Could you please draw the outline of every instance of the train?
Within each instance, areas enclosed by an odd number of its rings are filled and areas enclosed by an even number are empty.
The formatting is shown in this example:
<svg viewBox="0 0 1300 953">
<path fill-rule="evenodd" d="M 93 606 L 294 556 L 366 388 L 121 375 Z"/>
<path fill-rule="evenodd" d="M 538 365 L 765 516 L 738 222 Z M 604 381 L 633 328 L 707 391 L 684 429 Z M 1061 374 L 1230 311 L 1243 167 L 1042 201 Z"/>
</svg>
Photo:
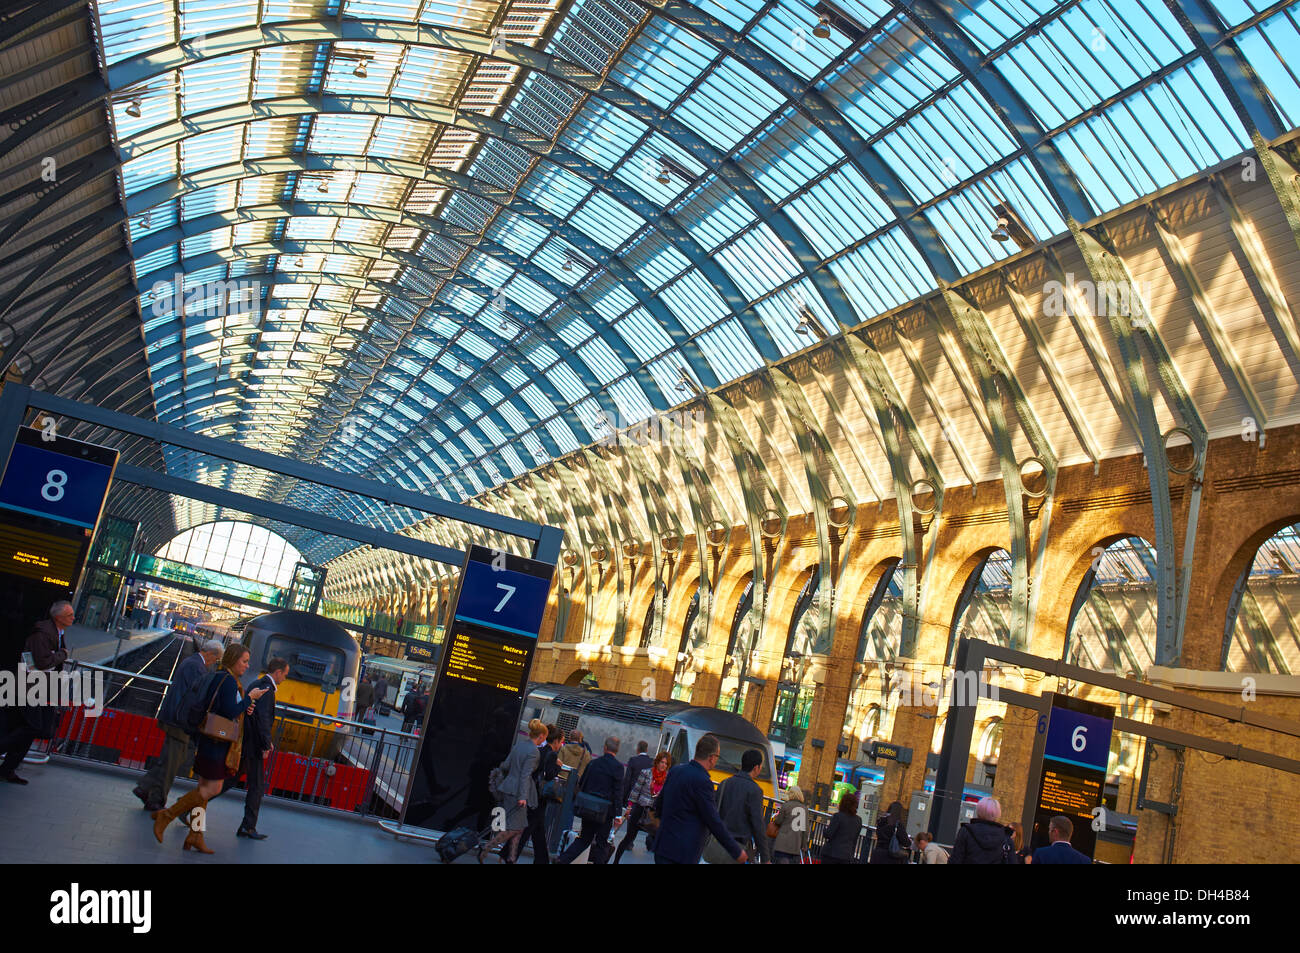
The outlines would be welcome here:
<svg viewBox="0 0 1300 953">
<path fill-rule="evenodd" d="M 275 744 L 282 750 L 312 757 L 336 759 L 350 734 L 340 722 L 353 719 L 355 691 L 360 668 L 361 652 L 356 640 L 340 624 L 314 613 L 285 609 L 256 616 L 241 625 L 240 640 L 251 650 L 250 666 L 244 678 L 245 687 L 258 677 L 272 657 L 283 657 L 289 664 L 288 675 L 276 690 L 276 704 L 281 722 Z M 308 712 L 333 717 L 341 721 L 330 721 L 306 716 Z"/>
<path fill-rule="evenodd" d="M 715 735 L 721 743 L 721 755 L 711 777 L 717 783 L 740 771 L 741 756 L 748 749 L 759 749 L 763 755 L 763 765 L 757 780 L 766 797 L 775 798 L 782 794 L 771 742 L 751 723 L 738 714 L 679 701 L 647 701 L 638 696 L 610 691 L 545 683 L 529 683 L 519 727 L 522 733 L 533 717 L 570 731 L 575 728 L 582 730 L 585 740 L 598 755 L 605 736 L 617 736 L 620 740 L 619 758 L 624 761 L 635 753 L 638 741 L 646 741 L 650 755 L 667 750 L 677 765 L 692 758 L 698 738 L 707 733 Z"/>
</svg>

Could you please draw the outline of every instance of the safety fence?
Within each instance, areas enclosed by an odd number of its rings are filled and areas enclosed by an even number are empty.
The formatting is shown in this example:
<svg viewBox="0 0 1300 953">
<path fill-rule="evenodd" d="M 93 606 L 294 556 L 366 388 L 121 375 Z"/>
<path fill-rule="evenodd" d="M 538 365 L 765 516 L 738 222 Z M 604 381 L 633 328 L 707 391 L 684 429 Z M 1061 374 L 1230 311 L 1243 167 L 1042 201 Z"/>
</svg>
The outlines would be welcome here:
<svg viewBox="0 0 1300 953">
<path fill-rule="evenodd" d="M 273 750 L 267 761 L 267 796 L 294 800 L 355 815 L 397 818 L 406 788 L 418 735 L 278 705 L 272 731 Z M 75 673 L 102 677 L 101 698 L 86 698 L 84 704 L 63 708 L 51 739 L 33 745 L 33 753 L 46 752 L 64 757 L 143 770 L 151 768 L 162 753 L 166 737 L 156 717 L 170 680 L 102 666 L 80 663 Z M 188 761 L 183 763 L 178 777 L 192 777 Z"/>
</svg>

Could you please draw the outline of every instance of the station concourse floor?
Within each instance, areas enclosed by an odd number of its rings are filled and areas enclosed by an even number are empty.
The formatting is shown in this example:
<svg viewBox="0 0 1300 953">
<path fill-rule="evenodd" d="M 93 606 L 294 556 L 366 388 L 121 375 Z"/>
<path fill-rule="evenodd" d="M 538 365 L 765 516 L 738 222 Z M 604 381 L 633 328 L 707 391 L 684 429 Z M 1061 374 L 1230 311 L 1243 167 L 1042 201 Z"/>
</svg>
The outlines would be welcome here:
<svg viewBox="0 0 1300 953">
<path fill-rule="evenodd" d="M 257 829 L 269 837 L 258 843 L 234 836 L 243 814 L 243 791 L 230 791 L 209 803 L 205 841 L 215 854 L 203 855 L 181 849 L 185 830 L 179 822 L 169 828 L 163 846 L 154 839 L 151 819 L 131 790 L 141 777 L 141 772 L 77 762 L 57 756 L 46 765 L 23 764 L 17 772 L 31 783 L 25 786 L 0 783 L 0 863 L 119 864 L 214 863 L 331 864 L 439 864 L 432 844 L 397 838 L 379 828 L 377 820 L 334 815 L 273 797 L 263 800 Z M 644 837 L 638 837 L 637 845 L 626 853 L 621 863 L 653 863 L 653 858 L 644 848 Z M 191 783 L 178 781 L 172 787 L 171 800 L 193 788 Z M 454 862 L 477 864 L 472 852 Z M 519 864 L 531 864 L 530 849 L 521 856 Z M 495 857 L 485 857 L 484 866 L 500 863 Z"/>
</svg>

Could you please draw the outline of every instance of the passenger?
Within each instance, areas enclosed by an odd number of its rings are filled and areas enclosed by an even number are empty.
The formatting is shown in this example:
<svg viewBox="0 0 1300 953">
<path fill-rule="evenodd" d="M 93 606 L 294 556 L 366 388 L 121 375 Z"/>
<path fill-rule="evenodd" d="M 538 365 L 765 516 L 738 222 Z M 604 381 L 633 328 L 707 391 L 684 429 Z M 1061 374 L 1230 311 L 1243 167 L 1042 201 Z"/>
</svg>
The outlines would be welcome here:
<svg viewBox="0 0 1300 953">
<path fill-rule="evenodd" d="M 4 712 L 4 734 L 0 741 L 0 751 L 6 753 L 0 767 L 0 780 L 24 786 L 30 782 L 16 774 L 16 769 L 26 756 L 36 738 L 52 738 L 57 728 L 60 710 L 53 706 L 8 707 Z M 35 671 L 61 671 L 69 655 L 64 631 L 75 622 L 75 613 L 71 603 L 61 599 L 50 607 L 48 619 L 39 620 L 25 642 L 23 651 L 31 654 Z"/>
<path fill-rule="evenodd" d="M 569 732 L 567 742 L 560 750 L 559 759 L 564 766 L 569 769 L 569 778 L 580 781 L 592 759 L 590 749 L 583 740 L 583 733 L 576 728 Z"/>
<path fill-rule="evenodd" d="M 626 805 L 624 814 L 625 834 L 614 855 L 613 863 L 617 865 L 623 855 L 634 843 L 642 822 L 657 793 L 654 789 L 654 780 L 660 760 L 671 761 L 664 751 L 652 762 L 647 754 L 648 744 L 643 741 L 638 743 L 638 754 L 628 762 L 627 777 L 631 779 L 635 770 L 635 778 L 623 799 Z M 666 766 L 659 782 L 660 788 L 667 771 Z"/>
<path fill-rule="evenodd" d="M 933 835 L 928 832 L 922 831 L 915 836 L 915 844 L 920 855 L 918 863 L 923 864 L 949 864 L 949 853 L 933 841 Z"/>
<path fill-rule="evenodd" d="M 547 733 L 539 748 L 539 761 L 533 777 L 537 793 L 537 805 L 529 811 L 528 828 L 520 840 L 525 841 L 531 838 L 534 864 L 549 864 L 551 860 L 546 835 L 547 821 L 551 806 L 557 801 L 556 782 L 560 769 L 558 754 L 563 738 L 562 733 L 555 724 L 546 725 Z"/>
<path fill-rule="evenodd" d="M 623 782 L 624 766 L 616 757 L 621 741 L 612 736 L 605 739 L 603 756 L 591 762 L 581 776 L 575 801 L 578 816 L 583 820 L 581 834 L 556 859 L 556 864 L 570 864 L 585 848 L 590 847 L 588 863 L 603 864 L 608 860 L 608 840 L 612 826 L 616 824 L 615 812 Z"/>
<path fill-rule="evenodd" d="M 963 824 L 957 834 L 950 860 L 951 864 L 1009 864 L 1016 863 L 1011 829 L 1000 824 L 1000 803 L 992 797 L 985 797 L 977 804 L 976 817 L 973 821 Z"/>
<path fill-rule="evenodd" d="M 717 791 L 718 812 L 735 840 L 752 856 L 757 853 L 763 863 L 771 863 L 771 851 L 762 817 L 762 790 L 755 779 L 761 771 L 763 760 L 762 752 L 756 749 L 749 749 L 741 757 L 741 772 L 723 781 Z M 714 841 L 706 846 L 705 859 L 712 863 L 730 863 L 730 856 Z"/>
<path fill-rule="evenodd" d="M 904 827 L 902 818 L 903 808 L 900 802 L 894 801 L 878 819 L 875 832 L 875 843 L 869 859 L 870 864 L 906 864 L 912 847 L 911 840 Z M 902 857 L 891 857 L 890 846 L 895 839 L 901 851 L 905 852 Z"/>
<path fill-rule="evenodd" d="M 800 864 L 802 852 L 807 849 L 809 833 L 808 814 L 802 790 L 796 785 L 790 785 L 786 791 L 786 799 L 771 820 L 771 825 L 778 829 L 773 844 L 773 864 Z"/>
<path fill-rule="evenodd" d="M 248 687 L 265 689 L 265 694 L 258 698 L 249 717 L 245 718 L 241 765 L 247 777 L 244 816 L 235 835 L 263 841 L 268 836 L 257 831 L 256 826 L 267 778 L 267 761 L 273 749 L 272 732 L 275 714 L 275 691 L 287 676 L 290 667 L 284 658 L 274 657 L 267 662 L 266 672 Z"/>
<path fill-rule="evenodd" d="M 1024 837 L 1022 824 L 1018 822 L 1012 822 L 1008 826 L 1012 834 L 1012 841 L 1017 864 L 1026 864 L 1032 862 L 1031 851 Z"/>
<path fill-rule="evenodd" d="M 181 703 L 194 685 L 204 679 L 222 655 L 223 647 L 218 639 L 210 639 L 202 644 L 199 651 L 191 655 L 177 667 L 172 681 L 165 694 L 156 718 L 164 734 L 163 748 L 160 755 L 133 792 L 142 802 L 146 810 L 157 811 L 164 807 L 175 777 L 181 766 L 192 760 L 194 751 L 193 740 L 182 724 Z"/>
<path fill-rule="evenodd" d="M 404 719 L 402 731 L 407 732 L 422 726 L 423 722 L 427 699 L 422 686 L 418 686 L 409 691 L 403 705 L 403 711 Z"/>
<path fill-rule="evenodd" d="M 857 813 L 858 797 L 854 792 L 846 792 L 840 799 L 838 812 L 833 816 L 826 830 L 824 842 L 821 853 L 821 863 L 846 864 L 854 863 L 858 839 L 863 824 Z"/>
<path fill-rule="evenodd" d="M 625 771 L 623 789 L 620 796 L 620 803 L 628 803 L 631 790 L 642 772 L 652 767 L 653 762 L 648 753 L 648 742 L 642 740 L 637 743 L 636 753 L 627 763 Z"/>
<path fill-rule="evenodd" d="M 715 767 L 720 755 L 720 742 L 711 734 L 705 734 L 697 741 L 693 760 L 671 769 L 655 804 L 655 810 L 660 819 L 660 828 L 656 836 L 654 848 L 656 864 L 699 864 L 710 831 L 737 862 L 746 863 L 749 855 L 733 838 L 718 813 L 710 771 Z"/>
<path fill-rule="evenodd" d="M 376 716 L 385 714 L 388 688 L 388 684 L 384 674 L 381 671 L 374 679 L 373 687 L 374 691 L 373 702 Z"/>
<path fill-rule="evenodd" d="M 373 704 L 374 694 L 374 687 L 368 674 L 363 674 L 360 681 L 357 685 L 354 702 L 354 720 L 358 722 L 365 722 L 367 712 Z M 362 731 L 369 735 L 373 732 Z"/>
<path fill-rule="evenodd" d="M 225 741 L 199 734 L 193 768 L 200 779 L 198 788 L 181 797 L 171 808 L 155 812 L 154 836 L 161 844 L 168 824 L 183 814 L 197 808 L 199 812 L 197 819 L 193 819 L 182 849 L 193 849 L 206 854 L 214 853 L 203 840 L 207 803 L 222 792 L 225 780 L 235 774 L 240 761 L 240 736 L 237 732 L 234 743 Z M 238 732 L 244 715 L 253 712 L 253 705 L 268 689 L 255 688 L 245 696 L 240 693 L 239 680 L 247 671 L 249 663 L 249 649 L 241 644 L 233 642 L 224 652 L 219 670 L 214 676 L 208 703 L 208 712 L 236 722 Z"/>
<path fill-rule="evenodd" d="M 652 799 L 657 799 L 666 781 L 667 776 L 673 766 L 672 756 L 665 751 L 658 754 L 652 769 L 651 782 L 651 795 Z M 647 828 L 646 847 L 647 851 L 653 854 L 660 824 L 661 817 L 653 806 L 654 800 L 652 806 L 647 809 L 641 824 Z"/>
<path fill-rule="evenodd" d="M 1070 843 L 1073 831 L 1073 823 L 1068 817 L 1057 815 L 1050 820 L 1048 829 L 1050 845 L 1033 851 L 1032 859 L 1033 865 L 1046 864 L 1064 864 L 1089 865 L 1093 862 L 1088 856 L 1077 850 Z"/>
<path fill-rule="evenodd" d="M 546 725 L 535 717 L 529 722 L 527 739 L 518 738 L 506 759 L 499 765 L 505 776 L 497 791 L 505 812 L 502 819 L 503 827 L 478 851 L 478 862 L 482 863 L 484 855 L 498 844 L 503 845 L 500 856 L 503 863 L 512 864 L 516 862 L 522 835 L 529 825 L 528 818 L 529 810 L 537 806 L 537 793 L 533 776 L 540 759 L 539 746 L 547 734 Z"/>
</svg>

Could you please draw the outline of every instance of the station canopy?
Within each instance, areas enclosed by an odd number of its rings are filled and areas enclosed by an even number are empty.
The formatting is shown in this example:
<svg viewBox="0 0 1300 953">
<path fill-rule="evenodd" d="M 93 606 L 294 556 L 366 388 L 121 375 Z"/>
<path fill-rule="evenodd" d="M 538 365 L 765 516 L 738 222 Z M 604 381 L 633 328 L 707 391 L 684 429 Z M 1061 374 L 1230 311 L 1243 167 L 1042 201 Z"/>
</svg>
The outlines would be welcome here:
<svg viewBox="0 0 1300 953">
<path fill-rule="evenodd" d="M 990 233 L 1004 207 L 1039 241 L 1249 150 L 1252 141 L 1210 65 L 1164 0 L 844 0 L 816 4 L 787 0 L 434 2 L 430 0 L 101 0 L 89 8 L 105 94 L 89 103 L 110 126 L 136 296 L 122 320 L 140 325 L 152 413 L 163 422 L 459 502 L 803 348 L 825 333 L 860 324 L 1019 251 Z M 1297 125 L 1300 87 L 1283 51 L 1300 48 L 1293 3 L 1187 2 L 1218 14 L 1289 126 Z M 165 450 L 169 472 L 263 496 L 275 493 L 266 473 Z M 282 501 L 385 525 L 402 522 L 321 488 L 296 483 Z"/>
</svg>

